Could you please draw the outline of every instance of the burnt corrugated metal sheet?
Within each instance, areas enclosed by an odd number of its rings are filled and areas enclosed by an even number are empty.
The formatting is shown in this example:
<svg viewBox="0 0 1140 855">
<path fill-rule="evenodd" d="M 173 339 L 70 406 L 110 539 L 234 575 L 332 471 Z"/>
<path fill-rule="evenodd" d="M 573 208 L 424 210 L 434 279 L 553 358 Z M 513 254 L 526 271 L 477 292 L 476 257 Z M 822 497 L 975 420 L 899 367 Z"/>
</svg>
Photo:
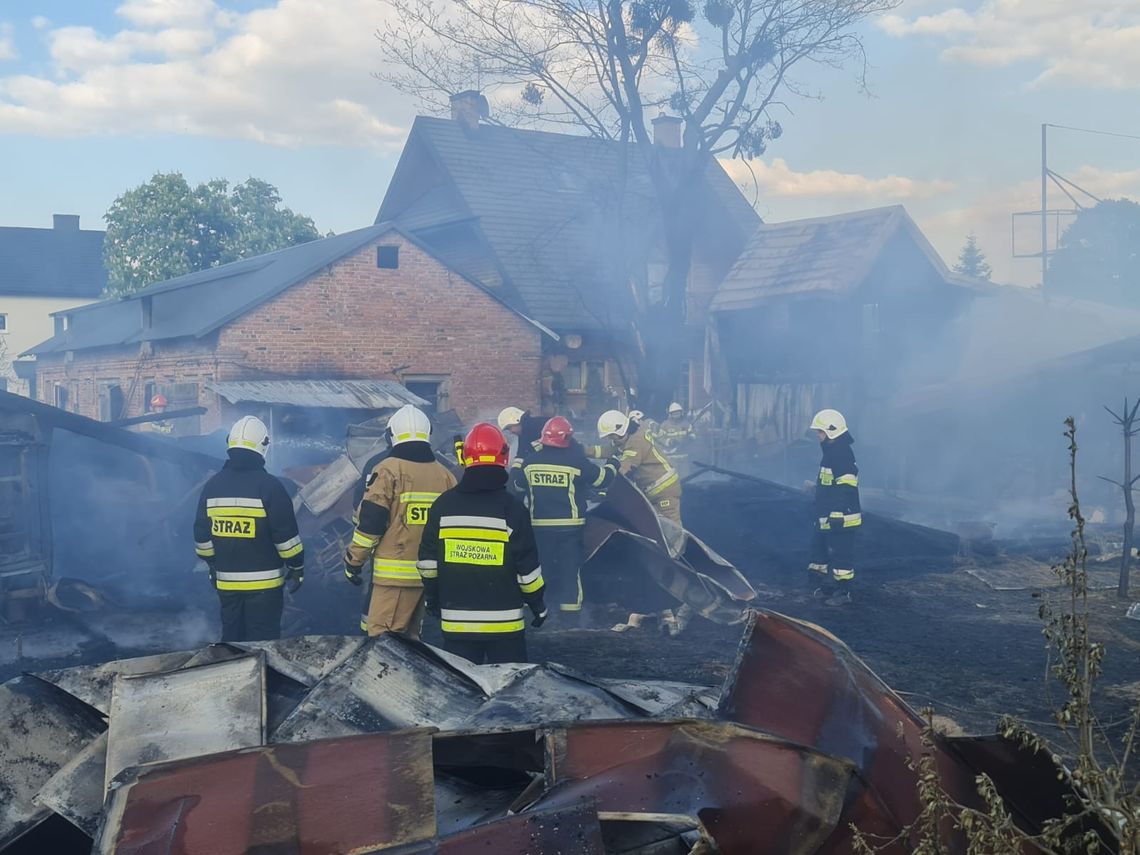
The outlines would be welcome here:
<svg viewBox="0 0 1140 855">
<path fill-rule="evenodd" d="M 244 855 L 250 852 L 286 852 L 298 855 L 327 855 L 331 853 L 361 853 L 433 838 L 435 830 L 431 734 L 425 729 L 325 740 L 299 745 L 275 745 L 136 770 L 130 780 L 112 794 L 94 851 L 100 855 Z"/>
<path fill-rule="evenodd" d="M 360 379 L 328 380 L 321 379 L 298 379 L 294 380 L 238 380 L 208 382 L 206 387 L 231 403 L 261 403 L 288 406 L 370 410 L 397 409 L 407 404 L 423 407 L 429 403 L 395 381 Z"/>
</svg>

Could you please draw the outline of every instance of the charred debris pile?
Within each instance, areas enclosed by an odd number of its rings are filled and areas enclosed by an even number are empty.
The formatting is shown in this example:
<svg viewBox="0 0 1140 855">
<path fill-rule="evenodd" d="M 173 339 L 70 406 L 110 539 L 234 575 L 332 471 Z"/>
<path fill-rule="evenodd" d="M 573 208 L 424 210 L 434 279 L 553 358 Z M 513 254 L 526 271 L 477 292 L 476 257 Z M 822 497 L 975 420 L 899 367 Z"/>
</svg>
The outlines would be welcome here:
<svg viewBox="0 0 1140 855">
<path fill-rule="evenodd" d="M 718 688 L 667 682 L 594 679 L 557 665 L 476 666 L 397 635 L 374 638 L 312 637 L 207 648 L 22 676 L 0 687 L 0 706 L 9 711 L 0 733 L 0 852 L 93 852 L 236 853 L 251 851 L 430 853 L 675 853 L 850 852 L 853 826 L 868 834 L 896 835 L 919 809 L 912 755 L 932 751 L 949 793 L 970 804 L 976 775 L 990 774 L 1018 823 L 1030 831 L 1061 810 L 1069 793 L 1048 756 L 993 738 L 936 738 L 932 747 L 921 744 L 922 720 L 842 644 L 824 630 L 773 613 L 751 612 L 728 679 Z M 884 851 L 907 852 L 902 842 Z"/>
</svg>

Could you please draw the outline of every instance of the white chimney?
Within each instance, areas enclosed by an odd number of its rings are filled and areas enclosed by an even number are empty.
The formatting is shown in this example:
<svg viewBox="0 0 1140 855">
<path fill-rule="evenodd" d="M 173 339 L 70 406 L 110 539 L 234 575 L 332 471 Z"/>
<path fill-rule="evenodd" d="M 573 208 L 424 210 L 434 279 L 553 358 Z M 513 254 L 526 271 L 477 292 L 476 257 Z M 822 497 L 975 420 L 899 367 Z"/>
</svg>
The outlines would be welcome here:
<svg viewBox="0 0 1140 855">
<path fill-rule="evenodd" d="M 654 142 L 657 146 L 676 149 L 681 148 L 683 120 L 681 117 L 669 116 L 662 112 L 658 117 L 652 120 Z"/>
</svg>

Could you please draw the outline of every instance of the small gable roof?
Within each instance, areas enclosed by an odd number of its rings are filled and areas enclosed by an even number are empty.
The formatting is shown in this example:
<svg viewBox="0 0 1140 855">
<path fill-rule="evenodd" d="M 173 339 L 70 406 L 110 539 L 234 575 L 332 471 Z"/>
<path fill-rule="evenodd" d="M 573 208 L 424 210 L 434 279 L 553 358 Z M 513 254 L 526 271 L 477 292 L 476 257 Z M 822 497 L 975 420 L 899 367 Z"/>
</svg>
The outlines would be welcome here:
<svg viewBox="0 0 1140 855">
<path fill-rule="evenodd" d="M 485 281 L 524 312 L 555 329 L 592 329 L 609 327 L 628 318 L 633 305 L 629 284 L 618 280 L 612 271 L 623 270 L 632 246 L 644 257 L 661 237 L 661 215 L 647 166 L 638 147 L 585 136 L 560 134 L 482 124 L 473 130 L 455 120 L 420 116 L 415 121 L 403 156 L 376 219 L 394 221 L 417 234 L 446 258 L 455 254 L 456 265 Z M 725 269 L 761 220 L 722 167 L 710 157 L 701 188 L 699 223 L 719 243 L 730 246 L 724 258 Z M 425 160 L 448 176 L 440 182 Z M 478 250 L 473 248 L 470 235 L 477 235 Z M 662 149 L 656 155 L 668 158 L 672 152 Z"/>
<path fill-rule="evenodd" d="M 200 338 L 249 312 L 288 289 L 387 233 L 394 232 L 422 247 L 421 243 L 388 222 L 301 244 L 151 285 L 124 299 L 107 300 L 66 312 L 70 319 L 69 328 L 26 352 L 35 355 L 188 337 Z M 144 328 L 141 302 L 150 299 L 150 327 Z"/>
<path fill-rule="evenodd" d="M 731 269 L 719 286 L 711 304 L 712 312 L 754 308 L 770 298 L 806 293 L 845 292 L 859 287 L 872 271 L 882 252 L 893 238 L 902 233 L 909 237 L 935 270 L 949 285 L 980 290 L 996 287 L 985 281 L 955 273 L 949 269 L 903 206 L 897 205 L 831 216 L 760 225 Z"/>
<path fill-rule="evenodd" d="M 79 299 L 97 299 L 107 285 L 107 276 L 102 257 L 104 231 L 82 230 L 76 227 L 40 228 L 0 227 L 0 295 L 27 297 L 73 297 Z"/>
</svg>

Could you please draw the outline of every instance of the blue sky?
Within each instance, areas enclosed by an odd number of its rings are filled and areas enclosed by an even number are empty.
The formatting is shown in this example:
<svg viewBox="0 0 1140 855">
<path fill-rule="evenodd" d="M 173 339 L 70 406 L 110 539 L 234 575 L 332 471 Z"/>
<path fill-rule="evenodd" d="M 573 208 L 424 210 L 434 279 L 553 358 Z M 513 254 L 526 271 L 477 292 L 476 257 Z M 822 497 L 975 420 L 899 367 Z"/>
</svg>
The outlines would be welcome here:
<svg viewBox="0 0 1140 855">
<path fill-rule="evenodd" d="M 278 186 L 287 204 L 313 217 L 321 230 L 345 231 L 372 222 L 415 109 L 369 74 L 381 65 L 375 30 L 383 25 L 384 7 L 374 0 L 7 0 L 0 7 L 0 131 L 6 168 L 0 195 L 0 225 L 48 226 L 53 213 L 78 213 L 93 228 L 115 196 L 158 171 L 179 170 L 191 180 L 263 178 Z M 904 203 L 949 260 L 968 231 L 976 231 L 1001 280 L 1033 284 L 1037 264 L 1010 259 L 1010 213 L 1038 205 L 1039 127 L 1042 121 L 1140 134 L 1140 5 L 1105 0 L 907 0 L 898 9 L 862 28 L 870 62 L 870 96 L 857 91 L 851 70 L 805 69 L 797 79 L 824 99 L 789 101 L 791 112 L 778 115 L 786 133 L 758 163 L 729 165 L 765 218 L 779 220 L 896 203 Z M 1051 166 L 1102 196 L 1140 195 L 1140 142 L 1055 131 L 1051 138 Z"/>
</svg>

